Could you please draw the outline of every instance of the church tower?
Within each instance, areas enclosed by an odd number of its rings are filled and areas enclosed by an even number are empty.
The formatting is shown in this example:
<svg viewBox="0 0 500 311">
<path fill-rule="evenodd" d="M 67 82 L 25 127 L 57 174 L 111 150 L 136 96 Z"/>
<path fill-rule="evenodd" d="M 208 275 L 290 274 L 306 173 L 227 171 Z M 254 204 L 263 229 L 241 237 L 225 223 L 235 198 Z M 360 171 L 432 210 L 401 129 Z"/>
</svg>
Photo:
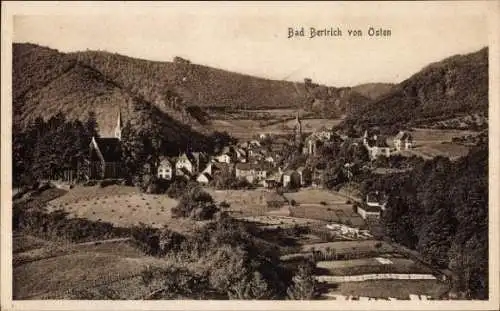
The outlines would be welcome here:
<svg viewBox="0 0 500 311">
<path fill-rule="evenodd" d="M 294 130 L 295 132 L 295 139 L 297 144 L 300 144 L 302 140 L 302 126 L 301 121 L 299 116 L 299 112 L 297 111 L 295 123 L 296 123 L 295 126 Z"/>
<path fill-rule="evenodd" d="M 121 109 L 119 109 L 118 117 L 117 122 L 114 133 L 115 138 L 118 138 L 121 142 L 121 137 L 122 131 L 121 133 L 122 124 Z"/>
</svg>

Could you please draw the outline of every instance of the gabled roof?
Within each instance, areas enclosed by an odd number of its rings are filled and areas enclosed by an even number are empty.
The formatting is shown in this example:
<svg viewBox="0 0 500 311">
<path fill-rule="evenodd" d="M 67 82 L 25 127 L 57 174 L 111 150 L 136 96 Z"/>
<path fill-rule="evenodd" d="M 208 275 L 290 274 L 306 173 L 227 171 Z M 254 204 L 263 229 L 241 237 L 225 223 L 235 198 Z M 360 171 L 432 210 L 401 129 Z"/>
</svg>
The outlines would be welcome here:
<svg viewBox="0 0 500 311">
<path fill-rule="evenodd" d="M 209 181 L 211 181 L 213 179 L 211 175 L 207 173 L 200 173 L 197 178 L 197 179 L 203 176 L 204 177 Z"/>
<path fill-rule="evenodd" d="M 159 159 L 159 166 L 172 166 L 172 162 L 168 157 L 164 156 L 160 156 Z"/>
<path fill-rule="evenodd" d="M 362 209 L 367 212 L 371 212 L 375 213 L 379 212 L 380 214 L 381 209 L 380 207 L 374 206 L 372 206 L 364 205 L 357 208 Z"/>
<path fill-rule="evenodd" d="M 122 153 L 121 142 L 118 138 L 95 138 L 94 136 L 92 144 L 94 142 L 100 153 L 106 162 L 113 162 L 120 161 Z"/>
<path fill-rule="evenodd" d="M 412 140 L 412 135 L 405 131 L 400 131 L 396 136 L 394 139 L 397 140 Z"/>
<path fill-rule="evenodd" d="M 377 136 L 377 139 L 368 139 L 367 142 L 370 147 L 389 147 L 386 141 L 386 138 L 381 136 Z"/>
</svg>

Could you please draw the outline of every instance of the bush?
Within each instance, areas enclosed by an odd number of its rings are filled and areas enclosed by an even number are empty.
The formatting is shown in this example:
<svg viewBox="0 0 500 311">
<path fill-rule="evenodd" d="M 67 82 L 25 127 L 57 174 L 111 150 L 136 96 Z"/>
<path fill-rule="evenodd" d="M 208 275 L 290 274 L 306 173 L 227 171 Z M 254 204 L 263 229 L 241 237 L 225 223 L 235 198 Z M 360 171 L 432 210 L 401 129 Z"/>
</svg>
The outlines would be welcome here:
<svg viewBox="0 0 500 311">
<path fill-rule="evenodd" d="M 177 199 L 181 197 L 187 189 L 188 183 L 187 181 L 181 178 L 182 179 L 177 179 L 173 182 L 171 183 L 166 192 L 167 195 L 171 198 Z"/>
<path fill-rule="evenodd" d="M 208 193 L 204 191 L 199 187 L 194 188 L 190 189 L 182 196 L 178 205 L 171 210 L 174 217 L 188 217 L 196 220 L 200 220 L 211 219 L 218 210 L 216 206 L 212 197 Z"/>
<path fill-rule="evenodd" d="M 121 183 L 120 182 L 119 180 L 111 179 L 106 179 L 99 182 L 99 186 L 102 188 L 112 185 L 116 185 Z"/>
<path fill-rule="evenodd" d="M 320 204 L 324 206 L 325 206 L 328 204 L 324 201 L 320 201 Z"/>
</svg>

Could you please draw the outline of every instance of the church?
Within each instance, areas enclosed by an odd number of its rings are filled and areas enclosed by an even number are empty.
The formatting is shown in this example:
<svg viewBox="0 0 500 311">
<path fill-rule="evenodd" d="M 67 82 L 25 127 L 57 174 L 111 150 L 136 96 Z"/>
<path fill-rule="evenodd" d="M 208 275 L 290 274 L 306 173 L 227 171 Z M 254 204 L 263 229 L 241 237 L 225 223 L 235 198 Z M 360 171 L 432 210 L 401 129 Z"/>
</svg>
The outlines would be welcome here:
<svg viewBox="0 0 500 311">
<path fill-rule="evenodd" d="M 88 163 L 87 179 L 116 179 L 123 178 L 124 174 L 124 167 L 122 159 L 122 144 L 121 137 L 122 125 L 121 110 L 118 114 L 117 123 L 114 132 L 114 137 L 107 137 L 99 138 L 93 137 L 90 143 L 90 151 Z"/>
</svg>

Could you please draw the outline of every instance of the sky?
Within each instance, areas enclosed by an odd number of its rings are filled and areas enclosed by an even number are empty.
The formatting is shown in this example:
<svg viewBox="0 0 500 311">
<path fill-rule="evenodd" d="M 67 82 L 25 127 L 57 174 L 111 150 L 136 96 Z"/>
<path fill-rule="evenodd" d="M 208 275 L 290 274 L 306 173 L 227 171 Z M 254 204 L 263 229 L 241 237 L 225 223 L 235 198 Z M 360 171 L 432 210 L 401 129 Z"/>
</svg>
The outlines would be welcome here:
<svg viewBox="0 0 500 311">
<path fill-rule="evenodd" d="M 119 2 L 114 4 L 81 3 L 66 6 L 36 5 L 26 7 L 13 18 L 13 42 L 30 42 L 57 49 L 63 52 L 90 50 L 104 50 L 139 58 L 160 61 L 171 61 L 176 55 L 188 59 L 194 63 L 277 80 L 301 81 L 307 77 L 318 83 L 333 86 L 351 86 L 363 83 L 378 82 L 399 83 L 430 63 L 453 55 L 473 52 L 488 45 L 489 39 L 487 12 L 488 2 L 424 2 L 318 3 L 308 4 L 300 2 L 288 3 L 230 3 L 208 4 L 197 3 L 179 4 Z M 310 27 L 342 29 L 342 37 L 323 37 L 309 38 Z M 368 37 L 368 27 L 388 29 L 392 35 L 384 37 Z M 289 28 L 301 29 L 305 29 L 305 37 L 288 38 Z M 347 29 L 361 29 L 363 37 L 350 37 Z"/>
</svg>

